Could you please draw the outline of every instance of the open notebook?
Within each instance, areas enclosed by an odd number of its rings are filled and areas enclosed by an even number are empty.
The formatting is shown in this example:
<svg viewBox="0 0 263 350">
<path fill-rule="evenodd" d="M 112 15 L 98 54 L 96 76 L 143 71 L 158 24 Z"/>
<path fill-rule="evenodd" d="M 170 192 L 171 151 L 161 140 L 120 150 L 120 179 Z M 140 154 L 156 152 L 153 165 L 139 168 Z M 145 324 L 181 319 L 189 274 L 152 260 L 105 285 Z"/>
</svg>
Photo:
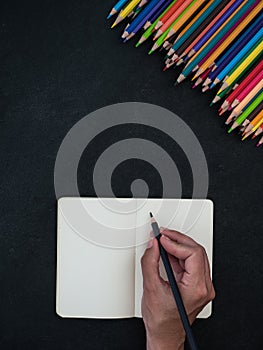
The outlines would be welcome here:
<svg viewBox="0 0 263 350">
<path fill-rule="evenodd" d="M 62 198 L 58 200 L 57 255 L 57 289 L 56 312 L 63 317 L 98 318 L 118 318 L 141 317 L 142 278 L 140 260 L 146 247 L 151 229 L 149 211 L 153 213 L 160 226 L 172 228 L 190 236 L 205 247 L 212 268 L 213 214 L 213 203 L 209 200 L 163 199 L 74 198 Z M 206 318 L 211 314 L 211 302 L 200 312 L 199 317 Z M 160 272 L 165 278 L 165 271 Z"/>
</svg>

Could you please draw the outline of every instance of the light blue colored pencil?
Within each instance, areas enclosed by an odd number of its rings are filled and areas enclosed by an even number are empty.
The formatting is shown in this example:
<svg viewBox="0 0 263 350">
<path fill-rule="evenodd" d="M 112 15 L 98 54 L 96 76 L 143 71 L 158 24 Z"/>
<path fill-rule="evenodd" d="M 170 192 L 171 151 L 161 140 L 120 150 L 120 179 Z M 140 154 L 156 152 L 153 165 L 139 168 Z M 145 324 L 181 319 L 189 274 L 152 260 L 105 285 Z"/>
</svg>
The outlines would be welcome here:
<svg viewBox="0 0 263 350">
<path fill-rule="evenodd" d="M 130 0 L 119 0 L 114 6 L 107 17 L 107 19 L 111 18 L 111 17 L 122 9 L 122 7 Z"/>
</svg>

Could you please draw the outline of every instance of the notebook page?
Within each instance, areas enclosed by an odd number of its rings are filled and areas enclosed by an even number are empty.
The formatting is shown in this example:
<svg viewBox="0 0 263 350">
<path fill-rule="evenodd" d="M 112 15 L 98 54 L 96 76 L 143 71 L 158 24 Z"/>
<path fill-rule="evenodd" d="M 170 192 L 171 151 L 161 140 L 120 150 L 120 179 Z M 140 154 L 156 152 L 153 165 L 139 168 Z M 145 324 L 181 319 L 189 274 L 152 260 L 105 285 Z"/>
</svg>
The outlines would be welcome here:
<svg viewBox="0 0 263 350">
<path fill-rule="evenodd" d="M 134 316 L 134 278 L 135 274 L 134 241 L 135 237 L 134 222 L 134 216 L 135 202 L 121 203 L 122 208 L 126 206 L 127 211 L 124 215 L 118 213 L 119 209 L 114 199 L 106 199 L 103 204 L 96 198 L 61 198 L 58 203 L 58 254 L 57 277 L 57 313 L 63 317 L 104 318 L 122 318 Z"/>
<path fill-rule="evenodd" d="M 164 199 L 149 199 L 142 206 L 143 199 L 138 199 L 137 222 L 136 239 L 137 243 L 136 247 L 135 268 L 135 317 L 141 317 L 141 301 L 143 289 L 143 284 L 140 261 L 141 257 L 144 253 L 147 243 L 139 244 L 148 240 L 151 227 L 149 221 L 149 212 L 151 211 L 154 215 L 160 226 L 167 227 L 177 230 L 188 235 L 205 247 L 212 272 L 212 253 L 213 231 L 213 204 L 210 200 Z M 209 303 L 197 317 L 206 318 L 211 315 L 211 303 Z M 160 272 L 163 278 L 167 280 L 166 274 L 161 263 Z"/>
</svg>

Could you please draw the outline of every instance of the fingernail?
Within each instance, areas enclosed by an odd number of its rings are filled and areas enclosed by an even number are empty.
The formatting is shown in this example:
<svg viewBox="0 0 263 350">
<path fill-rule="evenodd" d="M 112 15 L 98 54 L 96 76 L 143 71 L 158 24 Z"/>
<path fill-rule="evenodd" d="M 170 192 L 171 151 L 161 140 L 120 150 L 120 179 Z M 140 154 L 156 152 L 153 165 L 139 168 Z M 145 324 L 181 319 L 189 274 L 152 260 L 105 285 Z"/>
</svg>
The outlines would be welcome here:
<svg viewBox="0 0 263 350">
<path fill-rule="evenodd" d="M 170 238 L 164 235 L 161 236 L 165 238 L 163 239 L 169 240 L 167 241 L 171 241 Z"/>
<path fill-rule="evenodd" d="M 150 239 L 147 244 L 147 249 L 151 248 L 153 245 L 153 238 L 150 238 Z"/>
</svg>

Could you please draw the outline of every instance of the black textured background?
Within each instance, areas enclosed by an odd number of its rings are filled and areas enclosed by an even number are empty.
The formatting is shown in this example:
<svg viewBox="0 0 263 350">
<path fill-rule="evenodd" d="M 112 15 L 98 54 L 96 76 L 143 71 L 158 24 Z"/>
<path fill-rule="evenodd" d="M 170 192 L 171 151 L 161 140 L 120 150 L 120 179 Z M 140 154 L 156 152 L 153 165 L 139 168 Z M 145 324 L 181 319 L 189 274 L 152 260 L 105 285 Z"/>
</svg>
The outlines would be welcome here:
<svg viewBox="0 0 263 350">
<path fill-rule="evenodd" d="M 206 155 L 210 174 L 209 196 L 215 203 L 214 281 L 217 293 L 212 318 L 195 322 L 194 329 L 201 349 L 259 350 L 263 348 L 262 333 L 262 250 L 263 244 L 262 213 L 262 149 L 255 149 L 253 141 L 241 143 L 236 135 L 228 135 L 215 109 L 207 107 L 214 93 L 203 95 L 198 90 L 191 91 L 189 82 L 184 83 L 175 89 L 172 84 L 178 71 L 161 72 L 161 54 L 147 56 L 145 46 L 134 50 L 134 42 L 124 45 L 120 44 L 119 35 L 123 26 L 111 31 L 105 18 L 115 1 L 55 1 L 48 0 L 12 1 L 1 3 L 0 82 L 1 199 L 0 298 L 0 349 L 64 349 L 145 349 L 144 327 L 141 320 L 93 320 L 61 319 L 55 313 L 56 214 L 56 201 L 53 185 L 53 168 L 59 145 L 70 128 L 80 119 L 94 110 L 113 103 L 131 101 L 149 102 L 162 106 L 174 112 L 186 121 L 198 137 Z M 150 185 L 152 196 L 161 196 L 161 185 L 158 176 L 148 164 L 138 161 L 128 161 L 116 169 L 112 182 L 117 196 L 130 196 L 130 182 L 138 176 L 146 179 Z M 184 196 L 191 196 L 191 172 L 183 155 L 165 135 L 134 126 L 133 130 L 121 130 L 124 137 L 128 135 L 151 139 L 163 145 L 175 160 L 183 179 Z M 97 159 L 99 146 L 119 140 L 120 130 L 115 129 L 105 137 L 94 141 L 83 157 L 79 169 L 79 182 L 82 195 L 95 195 L 91 182 L 92 166 Z"/>
</svg>

